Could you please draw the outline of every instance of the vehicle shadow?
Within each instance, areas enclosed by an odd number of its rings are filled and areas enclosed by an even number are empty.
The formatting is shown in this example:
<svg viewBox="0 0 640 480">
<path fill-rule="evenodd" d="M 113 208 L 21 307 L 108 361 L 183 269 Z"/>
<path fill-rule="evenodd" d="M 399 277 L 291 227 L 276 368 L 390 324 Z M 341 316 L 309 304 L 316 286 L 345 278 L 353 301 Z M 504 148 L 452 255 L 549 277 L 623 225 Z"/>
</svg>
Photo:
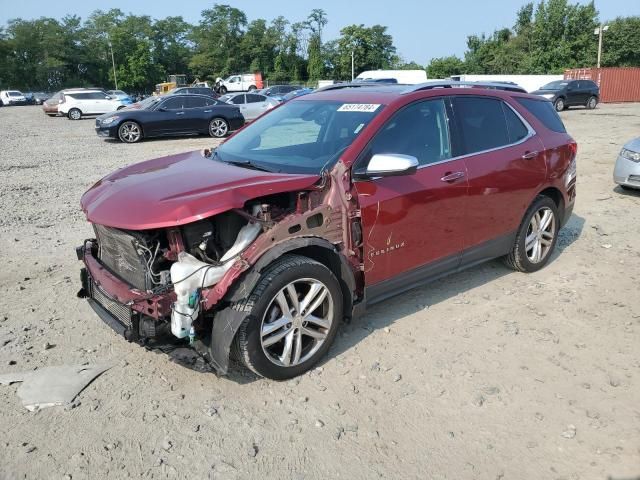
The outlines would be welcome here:
<svg viewBox="0 0 640 480">
<path fill-rule="evenodd" d="M 420 286 L 373 306 L 361 317 L 341 326 L 335 341 L 327 355 L 319 362 L 318 367 L 323 365 L 354 347 L 374 331 L 390 326 L 406 317 L 453 298 L 459 296 L 479 286 L 487 284 L 514 272 L 503 264 L 500 259 L 496 259 L 446 277 L 439 281 Z M 550 260 L 550 264 L 554 262 L 560 254 L 577 240 L 583 232 L 585 221 L 583 217 L 573 214 L 565 226 L 560 230 L 556 247 Z M 239 363 L 233 362 L 228 375 L 229 379 L 243 384 L 261 379 L 256 375 L 246 371 Z M 464 303 L 468 301 L 461 297 L 460 302 Z"/>
<path fill-rule="evenodd" d="M 640 189 L 623 189 L 620 185 L 616 185 L 613 189 L 613 193 L 614 192 L 620 195 L 631 197 L 639 198 L 640 196 Z"/>
</svg>

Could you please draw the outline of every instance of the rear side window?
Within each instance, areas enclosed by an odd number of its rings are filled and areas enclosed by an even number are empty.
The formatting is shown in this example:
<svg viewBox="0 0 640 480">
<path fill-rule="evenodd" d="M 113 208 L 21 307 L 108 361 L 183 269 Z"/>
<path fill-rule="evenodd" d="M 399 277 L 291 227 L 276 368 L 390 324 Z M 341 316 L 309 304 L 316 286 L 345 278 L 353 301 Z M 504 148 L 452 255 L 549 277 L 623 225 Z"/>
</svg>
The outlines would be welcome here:
<svg viewBox="0 0 640 480">
<path fill-rule="evenodd" d="M 560 133 L 566 133 L 566 130 L 561 119 L 550 101 L 538 100 L 527 98 L 517 98 L 517 101 L 523 106 L 550 130 Z"/>
<path fill-rule="evenodd" d="M 463 154 L 471 154 L 505 146 L 511 143 L 502 105 L 503 101 L 487 98 L 461 96 L 454 98 L 454 108 L 463 141 Z"/>
<path fill-rule="evenodd" d="M 515 112 L 508 105 L 503 102 L 502 105 L 505 117 L 507 124 L 508 133 L 509 137 L 509 143 L 516 143 L 524 139 L 529 133 L 528 129 Z"/>
<path fill-rule="evenodd" d="M 187 97 L 186 102 L 185 108 L 196 108 L 203 107 L 207 105 L 206 100 L 205 98 L 201 97 Z"/>
<path fill-rule="evenodd" d="M 386 123 L 382 130 L 378 132 L 372 141 L 370 151 L 371 155 L 384 153 L 409 155 L 417 158 L 420 165 L 426 165 L 451 158 L 451 152 L 445 104 L 442 99 L 417 102 L 410 105 L 399 112 Z"/>
<path fill-rule="evenodd" d="M 256 94 L 246 94 L 246 103 L 257 103 L 262 102 L 266 100 L 266 98 L 260 95 Z"/>
<path fill-rule="evenodd" d="M 167 110 L 180 110 L 184 108 L 185 108 L 184 103 L 186 103 L 184 97 L 180 96 L 176 96 L 176 97 L 166 100 L 161 106 L 163 108 Z"/>
</svg>

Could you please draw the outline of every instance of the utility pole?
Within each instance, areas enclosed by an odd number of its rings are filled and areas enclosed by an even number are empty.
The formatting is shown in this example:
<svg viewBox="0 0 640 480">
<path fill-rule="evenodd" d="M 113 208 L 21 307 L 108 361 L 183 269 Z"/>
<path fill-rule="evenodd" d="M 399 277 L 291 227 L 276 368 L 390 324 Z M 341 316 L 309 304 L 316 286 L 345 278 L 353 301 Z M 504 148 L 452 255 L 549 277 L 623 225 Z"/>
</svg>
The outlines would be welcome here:
<svg viewBox="0 0 640 480">
<path fill-rule="evenodd" d="M 354 58 L 355 52 L 353 49 L 351 52 L 351 72 L 352 82 L 353 82 L 355 77 L 354 72 L 355 74 L 354 67 Z"/>
<path fill-rule="evenodd" d="M 599 36 L 598 43 L 597 67 L 598 68 L 600 68 L 601 64 L 602 49 L 603 39 L 603 33 L 609 29 L 609 25 L 602 25 L 602 24 L 594 30 L 594 34 Z"/>
<path fill-rule="evenodd" d="M 113 71 L 115 87 L 116 90 L 118 90 L 118 86 L 117 79 L 115 63 L 114 54 L 112 44 L 110 40 L 109 34 L 107 32 L 107 37 L 108 43 L 111 53 Z"/>
</svg>

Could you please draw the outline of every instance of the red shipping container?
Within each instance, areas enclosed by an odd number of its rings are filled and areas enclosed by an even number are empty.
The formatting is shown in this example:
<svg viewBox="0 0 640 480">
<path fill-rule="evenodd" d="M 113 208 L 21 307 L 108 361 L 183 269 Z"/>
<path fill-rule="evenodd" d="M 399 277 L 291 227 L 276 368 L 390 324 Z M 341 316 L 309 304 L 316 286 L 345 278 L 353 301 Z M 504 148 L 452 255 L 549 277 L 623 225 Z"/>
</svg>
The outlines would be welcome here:
<svg viewBox="0 0 640 480">
<path fill-rule="evenodd" d="M 566 70 L 564 73 L 564 79 L 586 79 L 594 81 L 600 88 L 600 101 L 604 103 L 629 102 L 640 102 L 640 68 L 630 67 L 624 67 L 620 68 L 587 68 Z"/>
</svg>

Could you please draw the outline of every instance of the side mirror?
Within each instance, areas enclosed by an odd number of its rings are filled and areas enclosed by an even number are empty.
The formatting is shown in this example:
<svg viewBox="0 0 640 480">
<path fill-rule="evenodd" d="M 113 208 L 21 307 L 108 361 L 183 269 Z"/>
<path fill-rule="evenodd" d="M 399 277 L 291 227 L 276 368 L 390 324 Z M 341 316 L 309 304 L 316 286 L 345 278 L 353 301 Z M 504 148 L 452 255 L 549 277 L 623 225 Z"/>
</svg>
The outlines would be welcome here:
<svg viewBox="0 0 640 480">
<path fill-rule="evenodd" d="M 370 160 L 366 169 L 366 175 L 369 177 L 380 177 L 395 176 L 410 175 L 415 173 L 419 164 L 417 158 L 412 156 L 400 154 L 374 154 Z"/>
</svg>

